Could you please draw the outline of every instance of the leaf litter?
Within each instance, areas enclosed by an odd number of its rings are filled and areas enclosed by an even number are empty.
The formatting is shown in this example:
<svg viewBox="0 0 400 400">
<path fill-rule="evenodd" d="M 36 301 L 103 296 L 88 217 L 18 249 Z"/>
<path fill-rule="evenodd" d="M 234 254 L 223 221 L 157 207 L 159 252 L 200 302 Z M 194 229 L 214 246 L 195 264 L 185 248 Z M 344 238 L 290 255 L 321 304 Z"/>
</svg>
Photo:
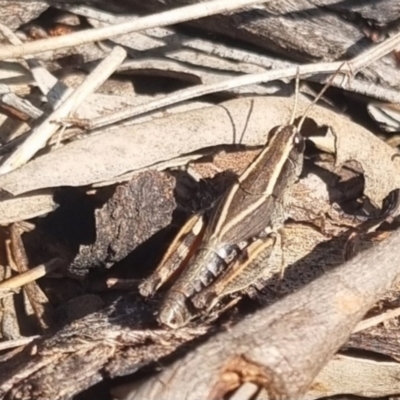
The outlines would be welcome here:
<svg viewBox="0 0 400 400">
<path fill-rule="evenodd" d="M 243 97 L 221 102 L 185 104 L 92 132 L 85 132 L 85 122 L 126 106 L 136 106 L 149 98 L 132 93 L 129 85 L 119 86 L 117 81 L 114 93 L 87 93 L 80 110 L 65 125 L 50 141 L 48 146 L 32 160 L 14 171 L 1 175 L 0 223 L 17 230 L 15 222 L 33 219 L 36 229 L 22 235 L 23 243 L 11 234 L 14 245 L 3 264 L 21 264 L 26 270 L 26 262 L 18 261 L 18 246 L 25 246 L 30 265 L 43 265 L 57 255 L 67 261 L 47 278 L 50 282 L 62 277 L 65 288 L 59 288 L 58 299 L 66 306 L 55 311 L 53 327 L 57 333 L 39 343 L 39 352 L 30 359 L 20 354 L 8 365 L 11 372 L 0 370 L 1 395 L 11 389 L 16 396 L 26 383 L 39 382 L 44 386 L 56 379 L 50 359 L 56 359 L 66 370 L 76 356 L 88 368 L 81 385 L 71 385 L 73 376 L 65 380 L 64 388 L 70 396 L 100 380 L 99 369 L 108 368 L 112 376 L 124 375 L 174 352 L 178 346 L 206 333 L 224 308 L 203 319 L 203 326 L 183 328 L 179 333 L 154 329 L 153 315 L 158 299 L 149 305 L 136 294 L 137 283 L 157 262 L 179 226 L 192 213 L 210 206 L 225 190 L 265 143 L 270 129 L 290 121 L 294 101 L 286 97 Z M 368 130 L 347 117 L 325 107 L 314 105 L 308 114 L 306 126 L 312 121 L 315 127 L 305 133 L 315 145 L 319 160 L 306 166 L 303 178 L 291 189 L 288 213 L 290 220 L 285 226 L 288 241 L 283 245 L 285 274 L 283 281 L 276 281 L 277 270 L 272 269 L 246 293 L 259 304 L 268 304 L 308 283 L 323 273 L 343 263 L 346 259 L 343 249 L 348 245 L 350 236 L 363 223 L 353 217 L 353 212 L 359 211 L 361 198 L 367 197 L 379 211 L 388 195 L 400 187 L 398 152 Z M 307 398 L 315 398 L 348 392 L 357 395 L 382 396 L 391 394 L 391 373 L 397 374 L 397 363 L 373 363 L 362 359 L 363 378 L 370 382 L 384 381 L 386 385 L 379 389 L 374 383 L 359 390 L 352 380 L 355 359 L 337 356 L 321 373 Z M 98 291 L 105 277 L 118 280 L 133 292 L 130 299 L 134 306 L 114 306 L 93 315 L 94 308 L 82 309 L 82 289 L 76 285 L 76 277 L 86 280 L 86 286 Z M 54 302 L 54 285 L 41 281 L 45 291 L 33 285 L 41 294 L 39 301 L 32 294 L 25 311 L 43 326 L 43 316 L 31 306 Z M 91 235 L 79 237 L 79 222 L 74 230 L 69 225 L 80 220 L 79 208 L 90 214 Z M 357 251 L 383 239 L 386 228 L 361 237 Z M 208 74 L 176 63 L 175 78 L 192 73 L 200 79 Z M 35 242 L 41 230 L 55 234 L 40 248 Z M 342 379 L 347 376 L 346 387 L 340 384 L 321 394 L 314 390 Z M 89 270 L 103 271 L 115 265 L 111 272 L 90 279 Z M 309 103 L 303 100 L 298 104 L 297 115 L 302 116 Z M 78 316 L 74 326 L 74 317 L 67 318 L 71 325 L 59 323 L 64 313 Z M 212 81 L 222 79 L 220 71 L 211 71 Z M 66 188 L 74 188 L 71 199 L 65 202 Z M 13 374 L 24 363 L 25 377 Z M 45 398 L 60 398 L 55 387 Z M 72 357 L 64 356 L 64 346 L 70 346 Z M 121 318 L 121 329 L 108 321 Z M 350 210 L 350 215 L 335 208 L 337 204 Z M 104 337 L 96 337 L 99 326 L 104 327 Z M 26 98 L 37 105 L 38 94 Z M 26 332 L 33 335 L 39 332 L 30 326 Z M 270 292 L 279 283 L 279 294 Z M 172 58 L 186 57 L 184 51 Z M 207 68 L 224 68 L 222 63 Z M 272 261 L 278 266 L 279 253 Z M 6 21 L 6 25 L 14 28 L 14 22 Z M 84 344 L 80 338 L 93 338 Z M 309 161 L 316 155 L 310 151 Z M 4 330 L 10 338 L 14 333 Z M 96 354 L 102 354 L 95 363 Z M 47 217 L 35 219 L 45 213 Z M 117 297 L 107 294 L 113 301 Z"/>
</svg>

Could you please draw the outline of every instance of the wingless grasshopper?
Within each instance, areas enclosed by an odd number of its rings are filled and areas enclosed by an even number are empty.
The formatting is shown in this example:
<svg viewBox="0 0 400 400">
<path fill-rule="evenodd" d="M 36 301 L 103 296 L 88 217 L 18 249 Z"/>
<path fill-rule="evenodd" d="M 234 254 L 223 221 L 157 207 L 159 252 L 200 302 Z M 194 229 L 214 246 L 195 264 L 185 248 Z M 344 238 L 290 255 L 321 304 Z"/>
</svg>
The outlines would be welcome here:
<svg viewBox="0 0 400 400">
<path fill-rule="evenodd" d="M 210 212 L 194 215 L 182 228 L 154 273 L 140 285 L 140 293 L 144 296 L 149 296 L 159 289 L 168 279 L 182 268 L 181 274 L 166 295 L 158 316 L 159 322 L 172 328 L 178 328 L 188 322 L 192 315 L 189 302 L 196 308 L 211 307 L 220 297 L 243 289 L 251 284 L 261 275 L 285 219 L 285 195 L 288 189 L 298 178 L 302 169 L 305 143 L 296 126 L 291 124 L 275 128 L 270 132 L 268 142 L 264 148 Z"/>
</svg>

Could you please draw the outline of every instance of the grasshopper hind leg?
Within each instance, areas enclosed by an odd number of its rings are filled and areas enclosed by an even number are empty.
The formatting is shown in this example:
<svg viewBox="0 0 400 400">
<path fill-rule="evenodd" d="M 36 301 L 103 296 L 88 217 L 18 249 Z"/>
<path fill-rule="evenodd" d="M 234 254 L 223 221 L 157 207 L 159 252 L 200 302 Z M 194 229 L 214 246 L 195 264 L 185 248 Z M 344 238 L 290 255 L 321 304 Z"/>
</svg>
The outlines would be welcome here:
<svg viewBox="0 0 400 400">
<path fill-rule="evenodd" d="M 158 266 L 151 276 L 144 280 L 139 286 L 139 291 L 142 296 L 147 297 L 151 296 L 175 274 L 182 268 L 184 268 L 186 262 L 193 252 L 197 242 L 199 241 L 204 230 L 204 214 L 195 214 L 188 220 L 178 233 Z"/>
<path fill-rule="evenodd" d="M 195 307 L 199 309 L 206 309 L 211 310 L 221 298 L 240 291 L 246 288 L 252 284 L 263 275 L 264 271 L 269 267 L 268 259 L 272 252 L 276 241 L 276 234 L 271 234 L 265 237 L 257 239 L 248 246 L 243 253 L 228 269 L 225 273 L 221 276 L 211 285 L 193 297 L 192 302 Z"/>
</svg>

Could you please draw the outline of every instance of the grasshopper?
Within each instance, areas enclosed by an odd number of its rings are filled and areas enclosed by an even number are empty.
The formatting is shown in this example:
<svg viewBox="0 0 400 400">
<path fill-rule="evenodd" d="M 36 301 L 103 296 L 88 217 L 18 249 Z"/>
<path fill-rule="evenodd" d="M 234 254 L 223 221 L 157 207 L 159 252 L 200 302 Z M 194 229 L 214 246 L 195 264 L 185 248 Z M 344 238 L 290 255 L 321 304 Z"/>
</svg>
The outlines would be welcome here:
<svg viewBox="0 0 400 400">
<path fill-rule="evenodd" d="M 261 274 L 265 267 L 265 263 L 275 244 L 277 235 L 285 219 L 285 196 L 288 189 L 298 178 L 302 170 L 305 142 L 297 127 L 292 124 L 275 128 L 270 132 L 267 144 L 210 212 L 193 215 L 180 231 L 154 273 L 140 285 L 139 289 L 142 296 L 149 296 L 159 289 L 169 278 L 183 268 L 182 272 L 167 294 L 161 306 L 158 319 L 161 324 L 174 328 L 182 327 L 192 316 L 189 301 L 193 299 L 192 306 L 202 308 L 210 302 L 214 305 L 219 297 L 242 289 L 253 283 Z M 217 276 L 222 277 L 215 282 Z"/>
<path fill-rule="evenodd" d="M 158 317 L 160 324 L 176 329 L 186 324 L 193 316 L 195 310 L 203 308 L 211 309 L 221 297 L 240 291 L 254 283 L 268 266 L 268 259 L 276 244 L 285 220 L 286 199 L 290 188 L 298 179 L 302 171 L 305 145 L 305 138 L 299 133 L 308 111 L 322 96 L 340 70 L 340 66 L 306 110 L 298 125 L 294 125 L 299 81 L 297 74 L 295 104 L 290 124 L 273 128 L 269 133 L 267 143 L 262 150 L 210 211 L 196 214 L 190 218 L 177 235 L 154 273 L 139 286 L 140 294 L 147 297 L 153 294 L 174 275 L 179 275 L 176 281 L 168 291 L 161 305 Z"/>
</svg>

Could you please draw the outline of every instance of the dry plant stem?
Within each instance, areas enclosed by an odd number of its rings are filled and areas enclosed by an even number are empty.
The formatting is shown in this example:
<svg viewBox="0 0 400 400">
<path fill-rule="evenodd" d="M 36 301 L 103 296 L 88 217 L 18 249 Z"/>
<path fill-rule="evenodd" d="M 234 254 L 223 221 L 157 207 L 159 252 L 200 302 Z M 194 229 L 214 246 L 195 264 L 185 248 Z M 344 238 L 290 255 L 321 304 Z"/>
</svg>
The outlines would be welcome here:
<svg viewBox="0 0 400 400">
<path fill-rule="evenodd" d="M 392 37 L 387 39 L 383 42 L 378 45 L 373 47 L 369 50 L 357 56 L 350 62 L 350 66 L 353 73 L 355 73 L 369 64 L 373 61 L 377 60 L 381 58 L 392 51 L 397 48 L 400 42 L 400 33 L 398 33 Z"/>
<path fill-rule="evenodd" d="M 122 63 L 126 56 L 126 52 L 122 47 L 116 46 L 110 53 L 92 72 L 87 78 L 61 105 L 38 126 L 32 130 L 29 136 L 5 161 L 0 168 L 0 174 L 5 174 L 23 165 L 33 157 L 37 151 L 44 147 L 46 143 L 59 128 L 59 122 L 65 118 L 79 106 L 87 96 L 95 91 L 118 67 Z"/>
<path fill-rule="evenodd" d="M 11 290 L 19 288 L 22 286 L 34 281 L 52 272 L 57 269 L 64 264 L 62 262 L 60 259 L 53 259 L 46 263 L 40 265 L 18 275 L 0 282 L 0 290 Z"/>
<path fill-rule="evenodd" d="M 266 388 L 270 399 L 299 399 L 307 390 L 318 373 L 349 336 L 357 323 L 380 297 L 389 289 L 400 274 L 400 266 L 396 249 L 400 246 L 400 232 L 398 231 L 385 241 L 311 283 L 300 290 L 271 306 L 260 310 L 245 318 L 227 331 L 217 335 L 143 384 L 125 400 L 141 399 L 145 398 L 151 400 L 160 398 L 164 400 L 180 398 L 190 399 L 218 399 L 246 382 L 253 382 Z"/>
<path fill-rule="evenodd" d="M 255 74 L 251 74 L 237 77 L 228 80 L 207 85 L 200 85 L 181 90 L 160 99 L 154 100 L 142 105 L 125 109 L 107 116 L 96 118 L 89 122 L 89 128 L 93 129 L 108 125 L 164 107 L 205 95 L 235 88 L 243 86 L 287 78 L 293 78 L 298 74 L 303 78 L 315 74 L 336 72 L 340 67 L 340 74 L 354 74 L 359 70 L 393 50 L 400 42 L 400 33 L 390 39 L 373 47 L 362 54 L 347 62 L 315 63 Z"/>
<path fill-rule="evenodd" d="M 33 336 L 29 337 L 26 337 L 13 340 L 9 340 L 4 342 L 0 342 L 0 351 L 8 350 L 17 347 L 24 346 L 30 343 L 34 340 L 40 337 L 41 336 Z"/>
<path fill-rule="evenodd" d="M 101 28 L 87 30 L 53 38 L 39 40 L 18 46 L 3 46 L 0 50 L 0 60 L 22 57 L 47 51 L 52 50 L 75 46 L 86 43 L 108 39 L 115 36 L 156 27 L 160 27 L 174 24 L 239 9 L 244 7 L 267 2 L 269 0 L 216 0 L 214 1 L 202 2 L 198 4 L 187 6 L 164 12 L 140 18 L 132 19 L 123 23 Z"/>
<path fill-rule="evenodd" d="M 377 325 L 381 323 L 390 319 L 395 318 L 400 316 L 400 308 L 395 308 L 397 309 L 390 310 L 381 314 L 378 315 L 364 320 L 358 323 L 352 333 L 356 333 L 369 328 Z"/>
<path fill-rule="evenodd" d="M 291 78 L 295 77 L 298 71 L 301 77 L 305 77 L 311 74 L 318 73 L 330 73 L 335 71 L 343 63 L 339 62 L 331 63 L 309 64 L 298 67 L 292 67 L 279 70 L 274 70 L 262 73 L 245 75 L 208 85 L 199 85 L 178 91 L 170 95 L 149 102 L 145 104 L 125 109 L 103 117 L 99 117 L 89 121 L 88 125 L 89 129 L 95 129 L 103 126 L 108 125 L 161 108 L 199 97 L 209 94 L 257 83 L 273 81 L 278 79 Z"/>
<path fill-rule="evenodd" d="M 27 299 L 35 314 L 38 325 L 43 330 L 45 330 L 53 324 L 53 317 L 54 311 L 46 296 L 37 284 L 33 281 L 24 285 L 23 290 L 26 295 Z M 29 268 L 29 264 L 22 239 L 21 235 L 26 230 L 26 226 L 23 224 L 13 224 L 10 228 L 10 235 L 11 241 L 10 246 L 12 253 L 12 257 L 20 273 L 28 272 Z"/>
<path fill-rule="evenodd" d="M 18 321 L 17 314 L 16 306 L 12 295 L 9 291 L 5 292 L 0 292 L 0 305 L 1 309 L 0 316 L 0 325 L 1 335 L 3 339 L 10 340 L 16 339 L 21 337 L 21 334 Z M 10 266 L 4 266 L 3 271 L 2 278 L 6 279 L 10 277 L 12 273 Z"/>
</svg>

